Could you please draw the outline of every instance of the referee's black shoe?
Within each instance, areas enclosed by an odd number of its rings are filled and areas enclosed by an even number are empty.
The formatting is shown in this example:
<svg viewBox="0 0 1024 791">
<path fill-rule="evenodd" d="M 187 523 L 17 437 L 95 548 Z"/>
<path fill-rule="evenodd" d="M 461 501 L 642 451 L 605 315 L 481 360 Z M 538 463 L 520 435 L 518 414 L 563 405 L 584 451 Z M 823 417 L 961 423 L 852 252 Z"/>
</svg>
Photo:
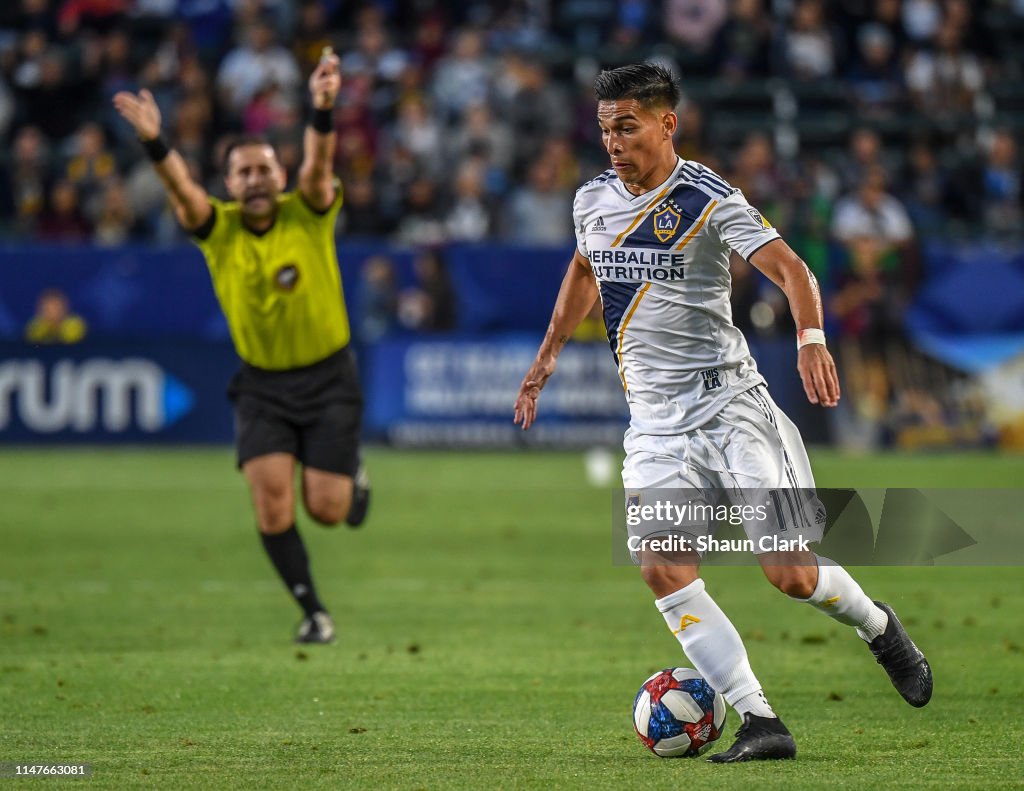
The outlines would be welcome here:
<svg viewBox="0 0 1024 791">
<path fill-rule="evenodd" d="M 928 703 L 932 695 L 933 687 L 933 678 L 931 668 L 924 655 L 911 639 L 890 606 L 877 600 L 874 604 L 888 614 L 888 622 L 884 632 L 867 644 L 878 662 L 886 671 L 894 687 L 909 704 L 915 707 L 922 707 Z"/>
<path fill-rule="evenodd" d="M 364 464 L 361 461 L 357 472 L 353 479 L 353 485 L 352 498 L 348 515 L 345 520 L 348 527 L 357 528 L 363 525 L 369 510 L 371 491 L 369 477 Z"/>
<path fill-rule="evenodd" d="M 327 612 L 321 610 L 304 618 L 300 625 L 295 642 L 301 644 L 328 644 L 334 642 L 336 634 L 333 620 Z"/>
<path fill-rule="evenodd" d="M 714 763 L 726 763 L 762 760 L 774 760 L 793 759 L 796 755 L 796 747 L 795 740 L 779 718 L 775 717 L 762 717 L 748 712 L 743 715 L 743 722 L 736 734 L 736 742 L 726 751 L 710 756 L 707 760 Z"/>
</svg>

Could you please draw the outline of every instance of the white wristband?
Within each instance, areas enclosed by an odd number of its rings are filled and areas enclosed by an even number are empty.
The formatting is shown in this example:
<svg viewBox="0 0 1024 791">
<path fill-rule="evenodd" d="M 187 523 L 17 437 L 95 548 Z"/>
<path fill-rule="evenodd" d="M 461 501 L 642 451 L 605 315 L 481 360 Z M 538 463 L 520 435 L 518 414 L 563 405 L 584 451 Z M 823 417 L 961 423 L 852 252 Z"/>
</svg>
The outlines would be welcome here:
<svg viewBox="0 0 1024 791">
<path fill-rule="evenodd" d="M 807 345 L 814 344 L 826 345 L 825 335 L 822 329 L 815 328 L 798 330 L 797 335 L 797 346 L 798 350 Z"/>
</svg>

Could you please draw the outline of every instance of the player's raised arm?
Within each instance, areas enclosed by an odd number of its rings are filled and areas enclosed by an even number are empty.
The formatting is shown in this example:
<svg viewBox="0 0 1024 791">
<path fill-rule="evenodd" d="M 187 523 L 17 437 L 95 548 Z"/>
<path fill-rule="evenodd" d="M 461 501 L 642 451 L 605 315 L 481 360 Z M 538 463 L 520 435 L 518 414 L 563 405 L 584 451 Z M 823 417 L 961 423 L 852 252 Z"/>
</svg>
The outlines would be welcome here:
<svg viewBox="0 0 1024 791">
<path fill-rule="evenodd" d="M 798 370 L 807 396 L 811 403 L 832 407 L 837 406 L 840 396 L 840 388 L 835 363 L 825 345 L 821 296 L 817 280 L 799 256 L 782 239 L 775 239 L 757 250 L 750 258 L 750 262 L 783 290 L 787 297 L 798 331 Z"/>
<path fill-rule="evenodd" d="M 336 191 L 333 167 L 336 139 L 333 122 L 333 108 L 341 85 L 340 60 L 329 48 L 325 48 L 321 61 L 310 77 L 309 88 L 314 109 L 313 118 L 304 133 L 304 154 L 298 180 L 298 188 L 302 196 L 309 205 L 320 211 L 326 210 L 335 200 Z"/>
<path fill-rule="evenodd" d="M 170 198 L 178 220 L 186 230 L 193 231 L 205 224 L 212 211 L 205 189 L 193 180 L 183 157 L 169 146 L 161 137 L 161 114 L 153 96 L 148 90 L 141 90 L 137 95 L 126 91 L 118 92 L 113 99 L 113 103 L 118 112 L 131 124 L 143 145 Z"/>
<path fill-rule="evenodd" d="M 576 329 L 593 307 L 598 297 L 598 288 L 586 258 L 577 250 L 563 279 L 546 335 L 539 349 L 534 362 L 522 381 L 515 404 L 514 413 L 514 424 L 522 424 L 523 430 L 529 429 L 536 417 L 537 402 L 540 392 L 554 371 L 558 355 Z"/>
</svg>

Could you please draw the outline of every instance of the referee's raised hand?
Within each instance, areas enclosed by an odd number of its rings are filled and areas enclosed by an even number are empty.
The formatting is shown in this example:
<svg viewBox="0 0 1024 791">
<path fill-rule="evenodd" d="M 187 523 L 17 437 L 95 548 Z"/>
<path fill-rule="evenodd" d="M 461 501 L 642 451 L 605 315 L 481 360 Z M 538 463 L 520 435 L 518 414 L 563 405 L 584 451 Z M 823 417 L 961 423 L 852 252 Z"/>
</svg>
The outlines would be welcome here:
<svg viewBox="0 0 1024 791">
<path fill-rule="evenodd" d="M 309 87 L 314 107 L 319 110 L 332 109 L 337 96 L 341 86 L 340 60 L 337 55 L 332 52 L 328 51 L 321 59 L 318 65 L 309 78 Z"/>
<path fill-rule="evenodd" d="M 118 92 L 113 99 L 113 103 L 118 112 L 131 124 L 140 140 L 145 141 L 155 140 L 160 135 L 162 119 L 160 111 L 154 98 L 150 91 L 143 89 L 137 95 L 127 91 Z"/>
</svg>

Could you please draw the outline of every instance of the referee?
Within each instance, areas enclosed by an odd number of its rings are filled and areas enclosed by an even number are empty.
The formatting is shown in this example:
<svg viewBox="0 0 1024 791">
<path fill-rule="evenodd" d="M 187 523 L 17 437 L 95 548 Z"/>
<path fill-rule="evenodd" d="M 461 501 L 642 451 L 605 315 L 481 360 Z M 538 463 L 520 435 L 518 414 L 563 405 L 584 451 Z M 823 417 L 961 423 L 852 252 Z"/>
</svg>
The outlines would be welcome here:
<svg viewBox="0 0 1024 791">
<path fill-rule="evenodd" d="M 249 485 L 258 526 L 267 554 L 304 614 L 296 640 L 301 643 L 330 643 L 335 637 L 335 627 L 313 584 L 306 550 L 295 525 L 295 462 L 302 465 L 302 496 L 307 513 L 320 524 L 360 526 L 367 515 L 370 491 L 358 448 L 363 401 L 349 341 L 350 331 L 335 250 L 334 226 L 342 202 L 341 187 L 332 169 L 335 146 L 332 111 L 341 83 L 338 57 L 328 50 L 308 81 L 315 112 L 304 133 L 304 154 L 295 192 L 284 192 L 287 176 L 272 146 L 258 138 L 242 138 L 225 152 L 225 183 L 232 200 L 225 202 L 209 196 L 191 177 L 184 159 L 161 139 L 161 115 L 150 91 L 120 92 L 113 99 L 116 109 L 134 128 L 165 187 L 178 219 L 203 252 L 238 355 L 244 362 L 228 388 L 236 416 L 237 459 Z"/>
</svg>

